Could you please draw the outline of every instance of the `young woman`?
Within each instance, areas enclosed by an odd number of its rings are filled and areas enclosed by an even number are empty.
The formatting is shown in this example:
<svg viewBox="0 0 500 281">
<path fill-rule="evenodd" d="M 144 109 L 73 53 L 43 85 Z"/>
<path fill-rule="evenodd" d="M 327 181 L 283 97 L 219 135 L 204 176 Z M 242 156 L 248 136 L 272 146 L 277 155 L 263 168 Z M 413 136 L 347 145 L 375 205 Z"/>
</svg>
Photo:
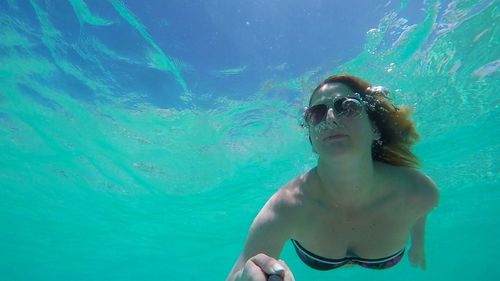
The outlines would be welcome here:
<svg viewBox="0 0 500 281">
<path fill-rule="evenodd" d="M 294 280 L 293 274 L 284 261 L 278 259 L 285 242 L 290 240 L 304 264 L 318 270 L 325 270 L 357 265 L 374 269 L 383 269 L 391 267 L 398 263 L 406 251 L 405 246 L 411 235 L 411 246 L 408 251 L 410 263 L 425 270 L 424 232 L 426 216 L 438 202 L 438 190 L 430 178 L 417 171 L 418 161 L 409 149 L 419 138 L 409 117 L 410 109 L 396 107 L 390 103 L 384 87 L 372 87 L 366 82 L 356 77 L 345 75 L 330 76 L 319 84 L 313 92 L 304 115 L 304 126 L 308 128 L 312 150 L 319 155 L 317 166 L 283 186 L 267 201 L 252 223 L 243 250 L 228 276 L 226 281 L 263 281 L 276 274 L 285 280 Z"/>
</svg>

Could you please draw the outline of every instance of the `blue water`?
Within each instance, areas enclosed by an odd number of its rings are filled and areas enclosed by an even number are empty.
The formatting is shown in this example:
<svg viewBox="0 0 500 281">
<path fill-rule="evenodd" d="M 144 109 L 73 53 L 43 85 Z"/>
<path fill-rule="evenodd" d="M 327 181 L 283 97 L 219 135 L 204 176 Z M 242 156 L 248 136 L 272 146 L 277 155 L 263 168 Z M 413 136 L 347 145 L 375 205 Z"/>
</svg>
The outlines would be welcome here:
<svg viewBox="0 0 500 281">
<path fill-rule="evenodd" d="M 422 171 L 435 181 L 440 191 L 440 205 L 428 216 L 426 230 L 427 271 L 411 267 L 407 257 L 391 270 L 377 271 L 356 267 L 326 272 L 313 271 L 302 264 L 288 243 L 281 254 L 299 280 L 496 280 L 500 273 L 497 263 L 500 236 L 499 115 L 500 20 L 499 1 L 355 1 L 228 1 L 170 1 L 0 0 L 0 275 L 2 280 L 224 280 L 241 250 L 250 223 L 269 196 L 290 179 L 314 166 L 316 161 L 304 131 L 297 125 L 296 112 L 306 103 L 311 90 L 323 78 L 333 73 L 350 73 L 391 89 L 393 102 L 414 107 L 413 118 L 422 140 L 413 149 L 422 162 Z"/>
</svg>

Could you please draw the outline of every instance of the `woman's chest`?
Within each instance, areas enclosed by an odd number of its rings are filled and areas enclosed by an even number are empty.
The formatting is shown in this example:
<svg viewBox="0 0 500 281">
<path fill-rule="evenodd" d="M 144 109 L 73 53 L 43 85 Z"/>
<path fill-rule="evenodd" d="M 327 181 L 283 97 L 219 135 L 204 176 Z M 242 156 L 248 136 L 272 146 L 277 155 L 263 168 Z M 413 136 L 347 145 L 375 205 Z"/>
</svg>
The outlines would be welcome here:
<svg viewBox="0 0 500 281">
<path fill-rule="evenodd" d="M 342 258 L 346 256 L 358 256 L 364 258 L 378 258 L 388 256 L 403 248 L 408 239 L 410 229 L 414 221 L 406 210 L 404 204 L 392 202 L 385 206 L 372 209 L 369 208 L 355 212 L 338 211 L 332 210 L 327 211 L 323 210 L 315 210 L 316 215 L 302 221 L 303 226 L 296 233 L 296 239 L 302 243 L 309 250 L 321 256 L 332 258 Z"/>
</svg>

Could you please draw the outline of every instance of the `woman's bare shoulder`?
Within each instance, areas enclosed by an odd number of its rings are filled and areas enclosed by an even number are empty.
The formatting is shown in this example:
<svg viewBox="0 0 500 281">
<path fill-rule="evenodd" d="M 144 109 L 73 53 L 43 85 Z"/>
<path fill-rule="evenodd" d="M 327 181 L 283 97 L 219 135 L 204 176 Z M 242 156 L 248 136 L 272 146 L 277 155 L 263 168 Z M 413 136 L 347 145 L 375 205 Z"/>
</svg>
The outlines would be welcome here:
<svg viewBox="0 0 500 281">
<path fill-rule="evenodd" d="M 426 212 L 435 207 L 439 200 L 439 192 L 437 187 L 431 178 L 420 171 L 412 168 L 402 167 L 397 167 L 393 166 L 394 175 L 396 176 L 398 181 L 400 181 L 401 185 L 405 187 L 406 193 L 408 195 L 409 203 L 420 211 L 422 212 Z"/>
<path fill-rule="evenodd" d="M 277 190 L 267 201 L 254 220 L 251 229 L 251 233 L 266 233 L 266 235 L 272 235 L 272 237 L 280 237 L 280 241 L 286 240 L 293 233 L 302 214 L 301 208 L 302 204 L 302 197 L 301 190 L 304 183 L 304 176 L 302 175 L 294 178 Z"/>
<path fill-rule="evenodd" d="M 300 213 L 303 206 L 306 195 L 304 191 L 305 190 L 305 186 L 309 184 L 310 180 L 310 171 L 309 171 L 292 179 L 277 190 L 273 196 L 269 200 L 269 208 L 273 210 L 274 212 L 283 216 L 295 216 Z"/>
</svg>

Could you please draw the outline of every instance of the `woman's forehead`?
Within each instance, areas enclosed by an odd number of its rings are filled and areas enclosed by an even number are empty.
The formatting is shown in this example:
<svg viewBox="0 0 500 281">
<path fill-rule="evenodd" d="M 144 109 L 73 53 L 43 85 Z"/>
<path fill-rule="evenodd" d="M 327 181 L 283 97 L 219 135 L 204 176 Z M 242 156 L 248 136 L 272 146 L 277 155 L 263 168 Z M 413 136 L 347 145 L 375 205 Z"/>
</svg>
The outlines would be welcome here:
<svg viewBox="0 0 500 281">
<path fill-rule="evenodd" d="M 314 104 L 323 100 L 332 98 L 340 96 L 347 96 L 352 95 L 353 91 L 347 86 L 343 84 L 339 83 L 330 83 L 324 85 L 317 90 L 313 95 L 310 104 Z"/>
</svg>

